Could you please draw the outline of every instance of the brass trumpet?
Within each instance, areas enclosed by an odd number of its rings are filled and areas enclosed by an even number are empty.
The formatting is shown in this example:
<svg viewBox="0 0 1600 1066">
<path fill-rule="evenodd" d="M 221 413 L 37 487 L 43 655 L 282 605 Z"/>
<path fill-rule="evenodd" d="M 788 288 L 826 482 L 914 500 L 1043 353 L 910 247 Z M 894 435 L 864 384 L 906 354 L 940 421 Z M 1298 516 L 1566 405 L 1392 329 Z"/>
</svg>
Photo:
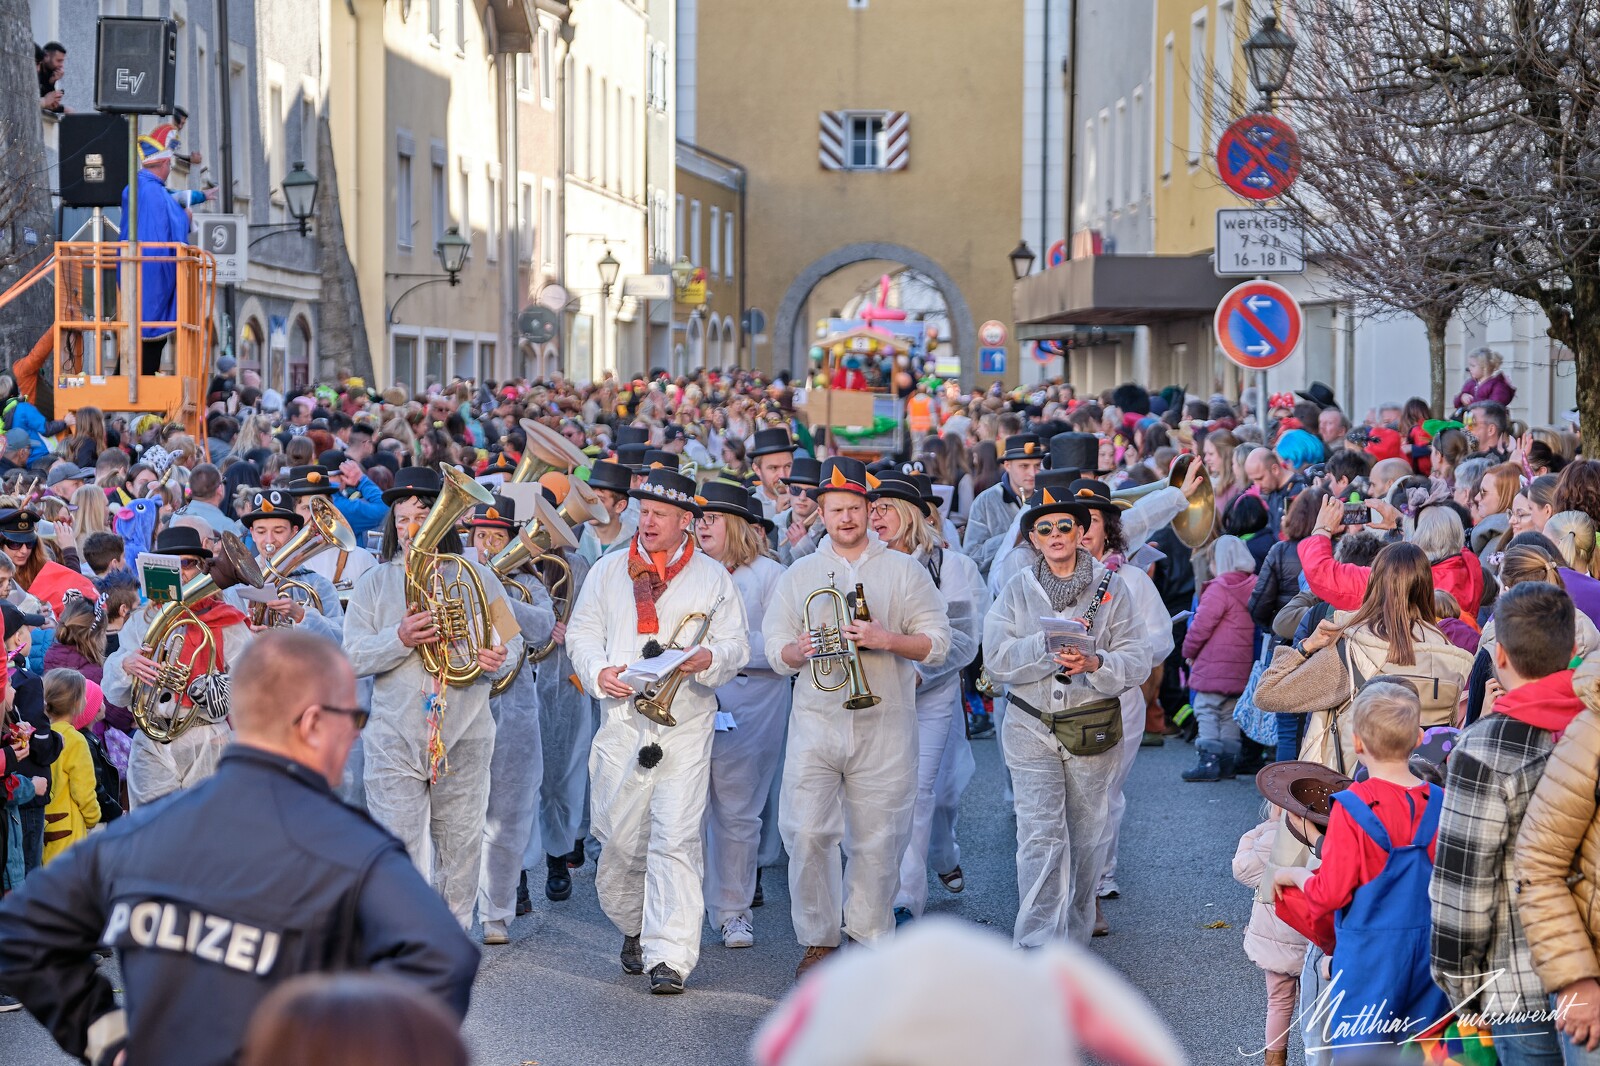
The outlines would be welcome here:
<svg viewBox="0 0 1600 1066">
<path fill-rule="evenodd" d="M 844 708 L 851 710 L 867 709 L 881 702 L 881 698 L 872 693 L 866 678 L 859 648 L 856 643 L 843 635 L 843 628 L 853 617 L 846 597 L 830 584 L 815 591 L 807 597 L 803 610 L 803 618 L 813 649 L 810 657 L 813 682 L 818 690 L 826 692 L 845 690 Z M 834 607 L 833 621 L 814 625 L 812 618 L 812 603 L 821 597 Z M 863 585 L 856 586 L 857 606 L 855 620 L 870 620 Z M 823 680 L 833 673 L 836 662 L 842 667 L 842 678 L 836 683 L 829 684 Z"/>
<path fill-rule="evenodd" d="M 296 590 L 304 594 L 308 605 L 320 613 L 323 607 L 319 595 L 307 583 L 292 579 L 290 575 L 327 550 L 336 549 L 347 552 L 356 550 L 357 544 L 353 529 L 329 500 L 321 496 L 313 496 L 309 503 L 311 515 L 301 528 L 274 553 L 261 568 L 266 582 L 276 586 L 282 597 Z M 270 609 L 265 604 L 253 603 L 250 611 L 252 624 L 278 627 L 293 624 L 288 617 Z"/>
<path fill-rule="evenodd" d="M 685 676 L 680 666 L 647 686 L 635 699 L 635 708 L 653 722 L 670 727 L 678 723 L 669 710 Z M 712 617 L 726 597 L 719 597 L 708 612 L 691 612 L 681 620 L 675 629 L 667 650 L 680 650 L 698 645 L 706 636 Z M 687 645 L 678 642 L 684 628 L 692 623 L 698 623 Z"/>
</svg>

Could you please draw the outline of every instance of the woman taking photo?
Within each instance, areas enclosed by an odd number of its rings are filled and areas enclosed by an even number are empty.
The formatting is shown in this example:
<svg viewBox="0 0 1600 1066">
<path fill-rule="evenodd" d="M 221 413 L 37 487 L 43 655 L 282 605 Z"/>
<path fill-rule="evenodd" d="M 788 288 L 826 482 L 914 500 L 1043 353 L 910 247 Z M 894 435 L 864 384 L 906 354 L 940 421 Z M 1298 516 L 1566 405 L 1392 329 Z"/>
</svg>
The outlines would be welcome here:
<svg viewBox="0 0 1600 1066">
<path fill-rule="evenodd" d="M 738 676 L 716 690 L 720 718 L 725 715 L 713 737 L 706 813 L 704 895 L 708 918 L 728 949 L 754 945 L 751 904 L 757 890 L 761 816 L 781 760 L 790 699 L 790 682 L 769 667 L 760 625 L 772 590 L 785 570 L 771 555 L 766 534 L 774 527 L 750 492 L 730 482 L 711 480 L 700 488 L 705 503 L 694 527 L 700 549 L 727 568 L 743 602 L 750 625 L 750 658 Z"/>
<path fill-rule="evenodd" d="M 921 917 L 927 900 L 927 871 L 938 778 L 945 754 L 957 730 L 965 730 L 960 672 L 977 654 L 983 619 L 989 605 L 987 587 L 971 558 L 941 546 L 939 534 L 927 519 L 935 510 L 924 501 L 917 484 L 903 474 L 885 473 L 868 495 L 870 525 L 880 540 L 894 550 L 913 556 L 925 566 L 944 600 L 951 625 L 951 647 L 941 666 L 932 667 L 917 663 L 916 709 L 919 751 L 911 837 L 902 860 L 894 913 L 898 922 Z M 934 870 L 947 888 L 963 883 L 959 862 Z"/>
<path fill-rule="evenodd" d="M 1002 750 L 1012 776 L 1018 837 L 1017 865 L 1020 905 L 1013 933 L 1016 947 L 1035 947 L 1068 937 L 1082 943 L 1091 936 L 1100 860 L 1098 842 L 1105 827 L 1110 802 L 1109 785 L 1119 769 L 1122 726 L 1120 696 L 1149 673 L 1142 625 L 1123 583 L 1080 545 L 1090 510 L 1044 488 L 1034 493 L 1019 522 L 1041 559 L 1008 582 L 984 621 L 983 655 L 992 680 L 1007 687 L 1010 710 L 1003 724 Z M 1074 640 L 1058 639 L 1053 649 L 1041 626 L 1041 618 L 1072 620 L 1085 631 Z"/>
</svg>

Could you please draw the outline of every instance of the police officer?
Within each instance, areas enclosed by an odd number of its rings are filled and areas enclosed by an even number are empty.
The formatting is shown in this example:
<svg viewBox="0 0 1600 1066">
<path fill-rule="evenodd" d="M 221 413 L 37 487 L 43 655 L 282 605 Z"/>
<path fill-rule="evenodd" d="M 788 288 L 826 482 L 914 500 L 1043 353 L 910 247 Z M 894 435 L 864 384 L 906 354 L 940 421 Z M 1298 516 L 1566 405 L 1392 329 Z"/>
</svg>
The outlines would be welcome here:
<svg viewBox="0 0 1600 1066">
<path fill-rule="evenodd" d="M 253 640 L 231 667 L 232 711 L 237 737 L 213 777 L 93 836 L 34 874 L 0 905 L 0 989 L 15 996 L 47 1027 L 64 1050 L 93 1064 L 112 1063 L 121 1050 L 134 1063 L 182 1062 L 202 1066 L 235 1062 L 253 1009 L 275 986 L 301 973 L 356 968 L 398 974 L 436 993 L 460 1018 L 467 1010 L 479 954 L 433 889 L 419 876 L 398 840 L 363 815 L 339 802 L 332 791 L 367 713 L 356 708 L 356 678 L 336 644 L 299 628 L 268 631 Z M 119 951 L 124 1005 L 119 1010 L 108 978 L 97 971 L 94 949 L 100 943 Z"/>
</svg>

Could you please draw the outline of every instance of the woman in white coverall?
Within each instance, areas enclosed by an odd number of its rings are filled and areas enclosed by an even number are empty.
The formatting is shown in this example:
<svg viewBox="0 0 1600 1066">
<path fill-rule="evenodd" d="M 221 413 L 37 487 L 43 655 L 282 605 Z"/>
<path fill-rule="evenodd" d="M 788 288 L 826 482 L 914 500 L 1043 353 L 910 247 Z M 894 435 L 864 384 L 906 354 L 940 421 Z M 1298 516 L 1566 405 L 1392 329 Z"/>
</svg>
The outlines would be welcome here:
<svg viewBox="0 0 1600 1066">
<path fill-rule="evenodd" d="M 1098 843 L 1107 818 L 1110 785 L 1120 764 L 1121 694 L 1137 684 L 1149 662 L 1141 644 L 1141 621 L 1124 584 L 1080 547 L 1081 529 L 1090 517 L 1088 509 L 1046 488 L 1035 493 L 1022 521 L 1041 560 L 1009 580 L 985 620 L 983 655 L 992 678 L 1006 686 L 1012 704 L 1002 730 L 1003 752 L 1013 780 L 1018 843 L 1017 868 L 1020 900 L 1013 941 L 1020 947 L 1037 947 L 1064 936 L 1087 942 L 1091 932 L 1100 857 Z M 1086 624 L 1092 647 L 1063 646 L 1052 655 L 1044 631 L 1045 618 L 1075 619 Z"/>
<path fill-rule="evenodd" d="M 944 601 L 951 630 L 950 650 L 939 666 L 918 663 L 915 699 L 918 736 L 918 758 L 915 801 L 910 839 L 902 857 L 894 913 L 897 923 L 921 916 L 926 903 L 929 847 L 937 796 L 936 786 L 954 723 L 964 724 L 960 673 L 976 654 L 989 598 L 975 563 L 961 553 L 941 547 L 940 535 L 927 521 L 927 507 L 915 482 L 904 474 L 883 474 L 869 495 L 871 528 L 880 540 L 894 550 L 910 555 L 925 567 Z M 945 882 L 962 877 L 958 866 L 934 870 Z"/>
<path fill-rule="evenodd" d="M 391 506 L 382 531 L 381 564 L 365 572 L 353 592 L 346 615 L 344 648 L 358 677 L 374 677 L 371 717 L 363 735 L 365 788 L 368 814 L 401 839 L 420 871 L 433 882 L 464 929 L 470 925 L 478 887 L 495 727 L 489 708 L 490 686 L 524 650 L 520 633 L 495 634 L 477 656 L 484 673 L 469 686 L 447 686 L 443 714 L 437 714 L 437 680 L 426 668 L 418 646 L 436 641 L 439 635 L 427 611 L 412 612 L 405 593 L 405 568 L 416 526 L 425 519 L 443 484 L 437 470 L 404 467 L 382 498 Z M 453 528 L 438 541 L 436 551 L 457 555 L 457 565 L 473 567 L 481 580 L 492 612 L 509 612 L 499 581 L 487 567 L 458 558 L 461 544 Z M 436 731 L 445 755 L 435 764 L 429 744 Z"/>
<path fill-rule="evenodd" d="M 638 534 L 626 549 L 604 555 L 591 570 L 568 627 L 566 647 L 583 688 L 601 700 L 601 719 L 590 757 L 592 831 L 602 847 L 595 880 L 601 909 L 624 936 L 620 962 L 628 974 L 649 972 L 652 993 L 679 994 L 699 958 L 704 871 L 702 841 L 716 705 L 714 689 L 732 680 L 750 656 L 742 599 L 725 567 L 697 549 L 688 529 L 701 510 L 692 479 L 659 467 L 632 494 L 640 503 Z M 680 625 L 690 614 L 711 612 L 709 629 L 680 668 L 684 676 L 669 710 L 677 724 L 669 727 L 647 718 L 636 707 L 634 689 L 620 676 L 628 666 L 641 662 L 650 643 L 665 649 L 677 634 L 687 648 L 696 635 L 697 624 Z"/>
<path fill-rule="evenodd" d="M 706 501 L 695 528 L 700 548 L 730 571 L 743 603 L 750 631 L 750 657 L 744 669 L 732 680 L 717 688 L 718 718 L 713 744 L 706 824 L 705 902 L 708 918 L 728 948 L 750 947 L 754 944 L 751 904 L 755 889 L 763 810 L 779 766 L 789 708 L 790 682 L 770 669 L 760 628 L 767 598 L 784 569 L 772 556 L 765 533 L 773 527 L 750 492 L 737 485 L 712 480 L 700 488 Z"/>
<path fill-rule="evenodd" d="M 938 666 L 946 659 L 952 637 L 944 603 L 922 563 L 881 543 L 868 527 L 868 472 L 858 460 L 838 458 L 824 462 L 818 491 L 827 535 L 816 552 L 796 561 L 777 585 L 762 624 L 769 662 L 780 674 L 797 674 L 783 780 L 779 827 L 790 855 L 789 874 L 793 923 L 804 953 L 796 972 L 801 975 L 838 948 L 843 930 L 856 942 L 873 942 L 891 933 L 900 863 L 909 842 L 916 791 L 918 756 L 914 663 Z M 855 711 L 844 708 L 847 692 L 818 688 L 810 628 L 836 622 L 859 651 L 857 658 L 876 703 Z M 807 619 L 806 603 L 812 592 L 831 587 L 846 597 L 851 616 L 836 618 L 831 598 L 819 598 Z M 870 620 L 855 619 L 857 586 L 864 589 Z M 823 685 L 844 679 L 846 660 L 834 660 Z"/>
</svg>

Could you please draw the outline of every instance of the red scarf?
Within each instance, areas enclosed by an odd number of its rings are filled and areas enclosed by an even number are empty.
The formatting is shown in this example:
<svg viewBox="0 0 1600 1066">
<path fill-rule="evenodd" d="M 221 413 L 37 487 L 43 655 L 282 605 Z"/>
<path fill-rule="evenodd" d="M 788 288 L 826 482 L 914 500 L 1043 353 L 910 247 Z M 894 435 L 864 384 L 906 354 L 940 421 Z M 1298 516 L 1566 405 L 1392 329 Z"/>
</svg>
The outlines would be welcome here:
<svg viewBox="0 0 1600 1066">
<path fill-rule="evenodd" d="M 653 559 L 640 552 L 638 537 L 629 540 L 628 574 L 632 582 L 637 619 L 637 631 L 641 634 L 655 634 L 660 632 L 660 625 L 655 606 L 656 601 L 667 586 L 686 566 L 694 554 L 694 541 L 692 537 L 686 539 L 683 553 L 677 562 L 663 568 L 665 557 Z"/>
<path fill-rule="evenodd" d="M 248 615 L 215 596 L 200 604 L 195 612 L 215 640 L 218 660 L 213 668 L 217 672 L 225 672 L 227 667 L 223 631 L 228 627 L 245 623 Z M 189 665 L 189 682 L 212 670 L 212 665 L 206 657 L 201 655 L 201 635 L 198 627 L 191 625 L 184 628 L 181 660 Z M 191 702 L 185 693 L 181 702 L 187 704 Z"/>
</svg>

